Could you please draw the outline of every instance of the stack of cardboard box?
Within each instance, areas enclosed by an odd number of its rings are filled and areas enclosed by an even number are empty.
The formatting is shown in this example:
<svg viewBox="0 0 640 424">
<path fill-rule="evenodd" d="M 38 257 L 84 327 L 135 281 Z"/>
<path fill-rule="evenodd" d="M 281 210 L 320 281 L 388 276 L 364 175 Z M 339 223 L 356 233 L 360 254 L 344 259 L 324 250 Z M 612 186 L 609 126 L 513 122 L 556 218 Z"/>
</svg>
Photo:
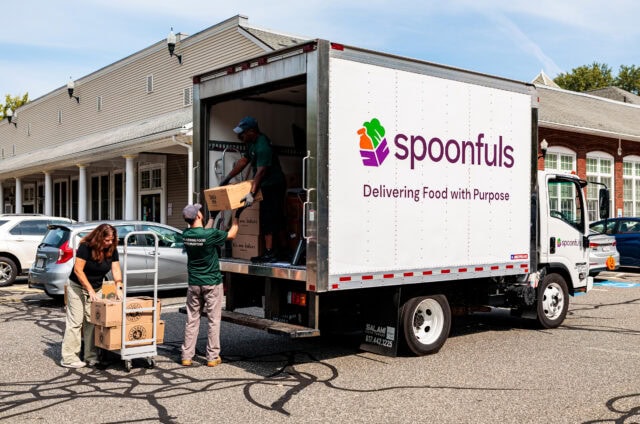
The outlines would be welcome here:
<svg viewBox="0 0 640 424">
<path fill-rule="evenodd" d="M 126 323 L 122 323 L 122 313 L 123 301 L 107 299 L 102 299 L 91 304 L 91 313 L 90 322 L 95 325 L 95 345 L 103 349 L 112 350 L 120 349 L 122 345 L 122 336 L 123 326 L 125 330 L 125 341 L 128 347 L 132 347 L 150 344 L 150 342 L 144 343 L 135 343 L 136 341 L 153 339 L 153 311 L 133 312 L 126 315 Z M 126 309 L 138 309 L 151 308 L 153 304 L 153 297 L 128 297 Z M 157 303 L 156 344 L 162 344 L 164 337 L 164 321 L 160 320 L 161 304 L 159 299 Z"/>
<path fill-rule="evenodd" d="M 238 223 L 239 228 L 237 236 L 232 242 L 232 258 L 249 260 L 253 257 L 261 255 L 263 250 L 263 246 L 261 242 L 259 220 L 260 202 L 255 202 L 252 206 L 244 210 L 240 216 Z"/>
</svg>

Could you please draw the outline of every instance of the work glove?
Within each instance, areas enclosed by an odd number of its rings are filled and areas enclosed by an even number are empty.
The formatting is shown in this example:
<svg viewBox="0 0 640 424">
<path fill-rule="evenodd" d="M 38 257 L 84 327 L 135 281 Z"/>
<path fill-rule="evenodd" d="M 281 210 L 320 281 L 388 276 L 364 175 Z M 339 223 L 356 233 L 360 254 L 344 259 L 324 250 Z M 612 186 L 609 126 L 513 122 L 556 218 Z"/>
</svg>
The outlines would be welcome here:
<svg viewBox="0 0 640 424">
<path fill-rule="evenodd" d="M 245 207 L 249 207 L 253 204 L 254 200 L 252 193 L 249 193 L 242 198 L 244 199 L 241 199 L 241 202 L 244 202 L 245 206 Z"/>
<path fill-rule="evenodd" d="M 235 215 L 236 219 L 239 219 L 241 214 L 246 208 L 246 205 L 245 207 L 241 207 L 237 209 L 236 208 Z"/>
<path fill-rule="evenodd" d="M 231 177 L 227 176 L 220 182 L 219 186 L 225 186 L 229 184 Z"/>
</svg>

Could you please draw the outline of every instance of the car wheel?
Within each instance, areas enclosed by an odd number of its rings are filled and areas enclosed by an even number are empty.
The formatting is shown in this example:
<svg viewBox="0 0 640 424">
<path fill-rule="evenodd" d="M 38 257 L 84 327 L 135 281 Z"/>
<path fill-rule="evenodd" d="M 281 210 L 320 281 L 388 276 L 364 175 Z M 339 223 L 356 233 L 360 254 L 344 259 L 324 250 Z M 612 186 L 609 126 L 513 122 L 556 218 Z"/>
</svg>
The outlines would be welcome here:
<svg viewBox="0 0 640 424">
<path fill-rule="evenodd" d="M 16 265 L 14 261 L 6 257 L 0 257 L 0 287 L 11 286 L 16 279 L 18 270 Z"/>
</svg>

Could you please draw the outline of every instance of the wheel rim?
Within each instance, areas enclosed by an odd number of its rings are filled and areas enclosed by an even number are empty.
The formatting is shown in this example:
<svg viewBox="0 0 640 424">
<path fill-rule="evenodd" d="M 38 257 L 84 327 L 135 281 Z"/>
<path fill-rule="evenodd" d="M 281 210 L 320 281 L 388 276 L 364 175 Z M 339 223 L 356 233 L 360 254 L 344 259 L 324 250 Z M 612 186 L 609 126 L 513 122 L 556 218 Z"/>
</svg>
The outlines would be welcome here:
<svg viewBox="0 0 640 424">
<path fill-rule="evenodd" d="M 414 311 L 413 318 L 413 324 L 412 328 L 414 336 L 419 343 L 427 345 L 436 341 L 442 333 L 444 326 L 444 312 L 440 304 L 436 301 L 432 299 L 425 299 L 418 304 Z"/>
<path fill-rule="evenodd" d="M 0 282 L 4 282 L 9 280 L 11 278 L 12 272 L 12 267 L 5 263 L 0 263 Z"/>
<path fill-rule="evenodd" d="M 543 299 L 542 303 L 543 311 L 546 317 L 552 320 L 558 318 L 562 313 L 564 306 L 565 301 L 563 292 L 560 286 L 556 283 L 550 283 L 545 289 L 543 295 Z"/>
</svg>

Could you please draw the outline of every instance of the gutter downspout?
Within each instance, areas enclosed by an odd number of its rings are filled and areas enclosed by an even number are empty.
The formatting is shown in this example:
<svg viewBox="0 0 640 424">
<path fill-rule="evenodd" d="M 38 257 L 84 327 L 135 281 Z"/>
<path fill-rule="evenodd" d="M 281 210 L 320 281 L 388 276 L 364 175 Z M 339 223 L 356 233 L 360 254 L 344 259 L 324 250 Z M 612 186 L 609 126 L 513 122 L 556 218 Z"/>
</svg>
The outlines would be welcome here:
<svg viewBox="0 0 640 424">
<path fill-rule="evenodd" d="M 180 142 L 173 134 L 172 138 L 175 144 L 180 145 L 186 148 L 188 158 L 187 169 L 191 171 L 188 174 L 187 189 L 188 197 L 187 201 L 190 205 L 193 201 L 194 195 L 194 184 L 193 154 L 193 147 L 192 143 L 186 143 Z"/>
</svg>

